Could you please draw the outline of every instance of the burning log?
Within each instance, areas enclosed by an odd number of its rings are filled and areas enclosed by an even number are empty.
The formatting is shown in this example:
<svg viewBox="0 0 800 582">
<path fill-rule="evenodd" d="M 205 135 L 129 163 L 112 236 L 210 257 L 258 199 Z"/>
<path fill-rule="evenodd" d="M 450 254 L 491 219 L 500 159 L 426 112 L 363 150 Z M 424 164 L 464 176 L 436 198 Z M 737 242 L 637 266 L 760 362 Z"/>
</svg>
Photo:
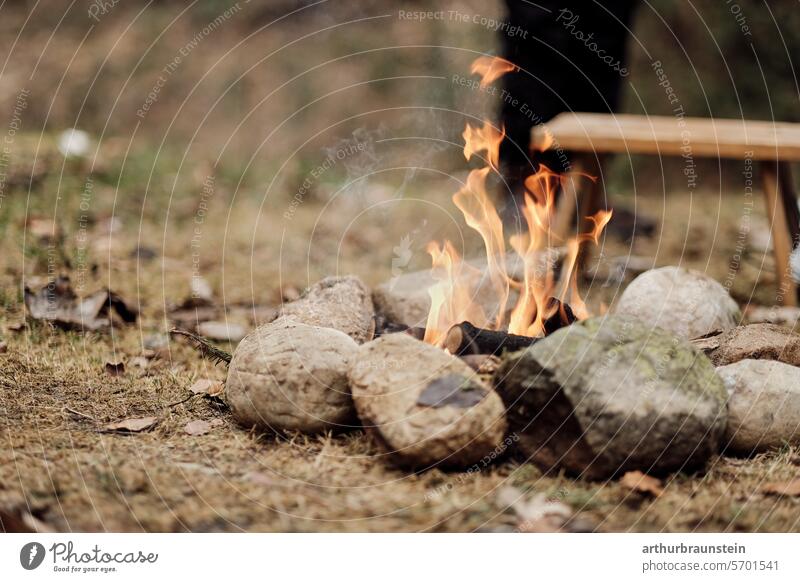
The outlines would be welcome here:
<svg viewBox="0 0 800 582">
<path fill-rule="evenodd" d="M 461 356 L 468 355 L 499 355 L 505 352 L 512 352 L 526 348 L 536 342 L 539 338 L 512 334 L 505 331 L 497 331 L 480 328 L 468 322 L 463 322 L 450 328 L 445 337 L 443 347 L 453 354 Z M 551 297 L 548 302 L 548 308 L 552 313 L 544 322 L 545 335 L 549 335 L 554 332 L 575 322 L 577 318 L 569 305 Z"/>
<path fill-rule="evenodd" d="M 511 352 L 521 350 L 535 343 L 538 338 L 517 335 L 502 331 L 497 331 L 479 328 L 468 322 L 463 322 L 450 328 L 446 335 L 443 347 L 454 355 L 483 354 L 498 355 L 506 351 Z"/>
<path fill-rule="evenodd" d="M 544 326 L 545 335 L 549 335 L 561 328 L 573 324 L 577 319 L 570 305 L 562 302 L 554 297 L 550 297 L 547 307 L 553 312 L 550 316 L 545 319 Z"/>
</svg>

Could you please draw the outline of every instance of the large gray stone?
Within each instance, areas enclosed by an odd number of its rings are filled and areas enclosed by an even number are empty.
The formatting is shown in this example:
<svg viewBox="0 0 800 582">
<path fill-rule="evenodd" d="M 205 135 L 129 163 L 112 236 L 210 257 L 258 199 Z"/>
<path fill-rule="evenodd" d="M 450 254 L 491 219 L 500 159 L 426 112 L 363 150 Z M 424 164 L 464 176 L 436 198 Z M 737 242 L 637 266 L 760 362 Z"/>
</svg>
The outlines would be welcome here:
<svg viewBox="0 0 800 582">
<path fill-rule="evenodd" d="M 500 398 L 466 363 L 436 347 L 419 341 L 405 334 L 389 334 L 361 346 L 349 374 L 353 397 L 358 414 L 364 425 L 401 465 L 422 468 L 438 465 L 453 467 L 464 467 L 477 462 L 493 452 L 502 442 L 506 427 L 504 408 Z"/>
<path fill-rule="evenodd" d="M 332 328 L 347 334 L 360 344 L 372 339 L 375 330 L 374 309 L 370 289 L 356 276 L 341 276 L 339 277 L 327 277 L 309 287 L 299 299 L 283 305 L 278 315 L 291 318 L 296 321 L 308 325 Z"/>
<path fill-rule="evenodd" d="M 356 420 L 347 377 L 347 372 L 358 348 L 354 340 L 343 332 L 328 328 L 305 325 L 288 318 L 280 318 L 274 322 L 261 326 L 242 340 L 236 349 L 229 367 L 225 393 L 233 414 L 239 422 L 245 425 L 276 430 L 295 430 L 310 433 L 346 427 Z"/>
<path fill-rule="evenodd" d="M 800 368 L 776 361 L 748 359 L 717 368 L 717 372 L 722 379 L 729 394 L 728 408 L 729 417 L 725 441 L 728 451 L 746 454 L 780 448 L 787 444 L 800 445 Z"/>
<path fill-rule="evenodd" d="M 614 307 L 613 312 L 620 315 L 631 315 L 651 326 L 658 326 L 681 338 L 692 339 L 717 330 L 726 330 L 735 327 L 741 319 L 741 313 L 737 305 L 722 285 L 701 272 L 678 267 L 664 267 L 648 271 L 638 276 L 625 290 Z"/>
<path fill-rule="evenodd" d="M 519 445 L 522 451 L 545 468 L 563 468 L 572 473 L 591 478 L 602 478 L 632 470 L 661 472 L 700 467 L 717 449 L 726 423 L 726 392 L 710 361 L 687 343 L 657 328 L 651 328 L 633 317 L 609 316 L 590 319 L 561 329 L 525 350 L 508 356 L 495 374 L 495 385 L 506 406 L 510 433 L 520 435 Z"/>
</svg>

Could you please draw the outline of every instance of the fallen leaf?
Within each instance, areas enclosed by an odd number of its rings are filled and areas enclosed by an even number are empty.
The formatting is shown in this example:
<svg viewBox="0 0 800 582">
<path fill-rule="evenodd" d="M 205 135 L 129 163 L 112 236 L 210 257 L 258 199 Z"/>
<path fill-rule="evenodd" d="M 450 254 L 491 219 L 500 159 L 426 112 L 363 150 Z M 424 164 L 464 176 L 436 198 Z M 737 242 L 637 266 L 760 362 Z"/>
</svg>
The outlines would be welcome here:
<svg viewBox="0 0 800 582">
<path fill-rule="evenodd" d="M 17 322 L 9 324 L 5 327 L 9 331 L 16 332 L 20 332 L 24 330 L 26 326 L 27 325 L 23 322 Z"/>
<path fill-rule="evenodd" d="M 120 361 L 121 362 L 105 362 L 105 372 L 110 375 L 115 377 L 120 376 L 125 373 L 125 366 L 124 362 Z"/>
<path fill-rule="evenodd" d="M 0 507 L 0 533 L 54 533 L 55 530 L 31 514 L 27 509 L 27 503 L 21 502 L 13 506 L 7 507 Z"/>
<path fill-rule="evenodd" d="M 794 480 L 782 482 L 771 482 L 764 484 L 761 488 L 762 493 L 780 496 L 795 497 L 800 496 L 800 479 L 794 479 Z"/>
<path fill-rule="evenodd" d="M 223 382 L 209 379 L 199 379 L 189 388 L 192 393 L 213 396 L 218 396 L 223 392 L 224 388 Z"/>
<path fill-rule="evenodd" d="M 647 475 L 638 470 L 627 472 L 623 475 L 619 482 L 621 486 L 636 492 L 649 494 L 655 497 L 659 497 L 664 492 L 661 480 Z"/>
<path fill-rule="evenodd" d="M 201 420 L 197 420 L 191 421 L 185 425 L 184 430 L 187 434 L 195 436 L 203 435 L 209 432 L 213 428 L 222 424 L 222 420 L 216 419 L 209 421 Z"/>
<path fill-rule="evenodd" d="M 511 508 L 515 513 L 518 521 L 517 526 L 518 531 L 529 533 L 543 533 L 560 531 L 573 516 L 573 511 L 569 506 L 557 500 L 549 499 L 542 493 L 534 495 L 530 500 L 526 500 L 523 493 L 518 489 L 512 486 L 505 486 L 498 492 L 498 502 L 506 508 Z"/>
<path fill-rule="evenodd" d="M 208 339 L 220 341 L 240 342 L 245 336 L 248 330 L 242 325 L 237 323 L 220 321 L 207 321 L 197 324 L 197 330 L 198 334 Z"/>
<path fill-rule="evenodd" d="M 24 290 L 24 301 L 30 315 L 35 320 L 47 321 L 59 327 L 66 329 L 96 331 L 110 327 L 118 318 L 127 324 L 136 321 L 137 312 L 131 308 L 116 294 L 107 289 L 95 292 L 83 298 L 78 298 L 71 286 L 69 278 L 61 276 L 55 279 L 34 293 L 26 286 Z"/>
<path fill-rule="evenodd" d="M 2 341 L 0 341 L 0 354 L 2 354 L 7 353 L 8 349 L 8 347 L 6 343 Z"/>
<path fill-rule="evenodd" d="M 130 418 L 120 421 L 108 424 L 102 429 L 107 432 L 132 433 L 136 433 L 148 430 L 154 426 L 158 421 L 157 417 L 151 417 Z"/>
<path fill-rule="evenodd" d="M 453 406 L 459 408 L 469 408 L 476 405 L 485 397 L 487 392 L 479 385 L 467 378 L 458 374 L 451 374 L 436 379 L 429 383 L 419 396 L 417 401 L 418 405 L 438 408 L 446 406 Z"/>
</svg>

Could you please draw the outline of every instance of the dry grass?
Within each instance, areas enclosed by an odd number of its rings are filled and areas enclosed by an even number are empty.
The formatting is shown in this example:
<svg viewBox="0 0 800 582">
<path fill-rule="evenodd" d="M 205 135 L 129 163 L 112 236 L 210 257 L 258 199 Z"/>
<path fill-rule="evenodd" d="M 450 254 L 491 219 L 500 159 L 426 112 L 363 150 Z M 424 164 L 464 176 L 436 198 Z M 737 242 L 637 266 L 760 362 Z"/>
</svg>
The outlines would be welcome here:
<svg viewBox="0 0 800 582">
<path fill-rule="evenodd" d="M 758 491 L 763 483 L 798 477 L 800 451 L 789 449 L 751 459 L 715 459 L 704 475 L 676 475 L 667 480 L 665 494 L 652 500 L 617 484 L 575 481 L 561 475 L 545 475 L 522 460 L 508 457 L 473 473 L 445 473 L 436 469 L 415 475 L 391 467 L 363 433 L 282 437 L 256 434 L 238 426 L 224 408 L 187 390 L 197 377 L 224 379 L 225 369 L 201 360 L 184 342 L 172 341 L 169 351 L 143 372 L 133 364 L 148 336 L 168 329 L 166 310 L 188 295 L 193 266 L 192 251 L 197 248 L 201 271 L 232 318 L 253 326 L 252 306 L 268 309 L 280 302 L 281 286 L 301 286 L 325 274 L 354 272 L 373 284 L 392 275 L 393 248 L 406 235 L 411 236 L 413 257 L 406 269 L 427 263 L 422 247 L 428 238 L 462 234 L 448 201 L 451 183 L 417 184 L 425 193 L 425 203 L 391 202 L 390 194 L 371 193 L 392 209 L 383 215 L 372 206 L 326 205 L 326 199 L 306 200 L 289 222 L 283 216 L 286 198 L 261 203 L 256 192 L 215 198 L 202 226 L 199 247 L 192 247 L 200 179 L 186 188 L 196 194 L 142 203 L 131 189 L 97 183 L 86 243 L 80 243 L 80 189 L 84 181 L 79 169 L 73 169 L 73 182 L 46 183 L 27 200 L 25 191 L 13 192 L 5 201 L 2 218 L 7 251 L 0 258 L 3 310 L 0 323 L 7 352 L 0 355 L 0 506 L 5 515 L 27 511 L 48 527 L 61 531 L 467 531 L 513 529 L 516 517 L 497 501 L 498 488 L 511 483 L 531 495 L 541 492 L 572 506 L 590 527 L 603 531 L 800 531 L 800 500 L 765 496 Z M 739 212 L 735 205 L 719 206 L 714 196 L 695 196 L 693 202 L 677 194 L 663 202 L 641 197 L 649 215 L 669 217 L 659 236 L 630 246 L 607 239 L 606 255 L 633 252 L 656 256 L 659 264 L 682 262 L 724 278 L 736 239 Z M 75 273 L 77 256 L 87 265 L 83 292 L 109 285 L 142 310 L 139 324 L 105 334 L 63 332 L 34 321 L 18 332 L 12 326 L 24 318 L 19 286 L 45 281 L 49 273 Z M 26 215 L 51 216 L 59 192 L 73 192 L 60 200 L 56 216 L 64 238 L 49 251 L 46 242 L 24 228 Z M 103 424 L 125 418 L 154 415 L 160 419 L 152 431 L 127 436 L 100 432 Z M 742 271 L 733 284 L 736 297 L 770 297 L 771 287 Z M 203 436 L 189 436 L 182 428 L 194 419 L 220 419 L 222 423 Z M 612 301 L 618 287 L 592 285 L 591 304 Z M 119 359 L 129 364 L 120 378 L 107 375 L 103 363 Z M 113 212 L 124 218 L 109 237 L 104 219 Z M 715 231 L 718 243 L 712 253 L 696 243 Z M 152 260 L 130 255 L 138 245 L 154 251 Z"/>
</svg>

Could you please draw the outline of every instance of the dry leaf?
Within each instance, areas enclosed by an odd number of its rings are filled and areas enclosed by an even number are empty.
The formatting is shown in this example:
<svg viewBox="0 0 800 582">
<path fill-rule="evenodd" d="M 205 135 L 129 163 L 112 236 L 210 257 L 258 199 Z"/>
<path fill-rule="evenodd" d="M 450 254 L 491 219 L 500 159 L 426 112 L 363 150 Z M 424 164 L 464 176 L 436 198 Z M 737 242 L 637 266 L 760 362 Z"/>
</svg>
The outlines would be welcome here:
<svg viewBox="0 0 800 582">
<path fill-rule="evenodd" d="M 20 332 L 24 330 L 26 326 L 25 322 L 17 322 L 9 324 L 5 327 L 9 331 L 16 332 Z"/>
<path fill-rule="evenodd" d="M 103 430 L 107 432 L 136 433 L 146 431 L 153 427 L 158 421 L 157 417 L 151 417 L 130 418 L 106 425 Z"/>
<path fill-rule="evenodd" d="M 417 401 L 417 405 L 439 408 L 445 406 L 452 406 L 458 408 L 469 408 L 476 405 L 488 394 L 481 386 L 458 374 L 451 374 L 436 379 L 429 383 L 419 396 Z"/>
<path fill-rule="evenodd" d="M 795 479 L 791 481 L 779 482 L 772 482 L 764 484 L 761 488 L 762 493 L 774 495 L 795 497 L 800 496 L 800 479 Z"/>
<path fill-rule="evenodd" d="M 512 508 L 518 518 L 518 531 L 523 532 L 532 532 L 543 533 L 560 531 L 573 516 L 573 512 L 571 508 L 560 501 L 549 499 L 542 493 L 536 495 L 529 500 L 525 500 L 522 491 L 512 486 L 505 486 L 498 492 L 498 502 L 503 506 Z"/>
<path fill-rule="evenodd" d="M 120 376 L 125 373 L 125 366 L 124 362 L 120 361 L 121 362 L 105 362 L 105 372 L 110 375 L 115 377 Z"/>
<path fill-rule="evenodd" d="M 33 319 L 47 321 L 59 327 L 66 329 L 94 331 L 110 327 L 118 318 L 127 323 L 136 322 L 137 312 L 131 308 L 116 294 L 106 289 L 91 294 L 81 299 L 74 293 L 68 277 L 59 277 L 34 293 L 26 286 L 24 292 L 24 301 L 30 315 Z"/>
<path fill-rule="evenodd" d="M 7 352 L 8 351 L 8 347 L 6 343 L 2 341 L 0 341 L 0 354 L 3 354 Z"/>
<path fill-rule="evenodd" d="M 222 420 L 216 419 L 209 421 L 201 420 L 197 420 L 191 421 L 185 425 L 184 430 L 187 434 L 195 436 L 203 435 L 209 432 L 213 428 L 222 424 Z"/>
<path fill-rule="evenodd" d="M 224 391 L 224 384 L 220 381 L 205 379 L 199 379 L 189 388 L 192 393 L 213 396 L 218 396 Z"/>
<path fill-rule="evenodd" d="M 647 475 L 638 470 L 625 473 L 619 482 L 621 486 L 636 492 L 648 494 L 658 498 L 664 491 L 662 486 L 662 482 L 658 479 Z"/>
</svg>

